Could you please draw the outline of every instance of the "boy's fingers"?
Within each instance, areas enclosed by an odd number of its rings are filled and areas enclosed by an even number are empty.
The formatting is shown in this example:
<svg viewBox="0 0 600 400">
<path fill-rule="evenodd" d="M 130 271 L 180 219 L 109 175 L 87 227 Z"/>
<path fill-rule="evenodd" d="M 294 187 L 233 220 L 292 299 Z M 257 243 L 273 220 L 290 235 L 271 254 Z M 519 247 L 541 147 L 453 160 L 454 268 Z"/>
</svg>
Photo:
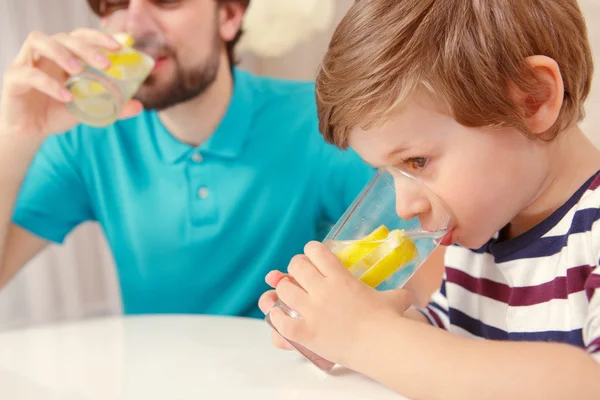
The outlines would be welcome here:
<svg viewBox="0 0 600 400">
<path fill-rule="evenodd" d="M 294 318 L 289 316 L 281 309 L 276 307 L 271 311 L 270 316 L 272 324 L 283 337 L 294 342 L 300 343 L 304 343 L 307 336 L 307 329 L 305 321 L 300 318 Z"/>
<path fill-rule="evenodd" d="M 276 332 L 278 331 L 272 330 L 272 342 L 276 347 L 280 349 L 289 351 L 295 349 L 284 339 L 283 339 L 281 335 Z"/>
<path fill-rule="evenodd" d="M 307 291 L 310 291 L 314 284 L 323 279 L 323 275 L 318 270 L 311 262 L 309 258 L 305 255 L 294 256 L 288 267 L 288 271 L 291 277 L 303 288 Z"/>
<path fill-rule="evenodd" d="M 266 292 L 259 298 L 258 305 L 261 311 L 266 315 L 271 309 L 275 303 L 278 299 L 278 298 L 277 294 L 275 290 L 271 290 Z"/>
<path fill-rule="evenodd" d="M 266 283 L 270 286 L 274 288 L 278 285 L 281 280 L 287 276 L 287 275 L 279 271 L 274 270 L 268 273 L 265 278 Z"/>
<path fill-rule="evenodd" d="M 314 241 L 307 244 L 304 249 L 305 254 L 316 267 L 323 276 L 334 276 L 346 273 L 349 274 L 348 270 L 344 267 L 336 256 L 323 244 L 319 242 Z"/>
<path fill-rule="evenodd" d="M 290 278 L 281 280 L 276 289 L 278 298 L 287 306 L 301 315 L 306 311 L 306 306 L 308 302 L 308 294 Z"/>
</svg>

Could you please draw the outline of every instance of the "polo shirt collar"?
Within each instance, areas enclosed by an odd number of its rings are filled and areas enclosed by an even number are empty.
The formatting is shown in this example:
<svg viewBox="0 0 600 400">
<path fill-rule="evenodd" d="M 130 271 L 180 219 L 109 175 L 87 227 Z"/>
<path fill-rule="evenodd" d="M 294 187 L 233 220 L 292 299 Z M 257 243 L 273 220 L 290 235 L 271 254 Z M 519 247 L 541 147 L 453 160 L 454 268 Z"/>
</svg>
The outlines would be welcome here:
<svg viewBox="0 0 600 400">
<path fill-rule="evenodd" d="M 252 99 L 253 91 L 251 75 L 247 72 L 234 68 L 233 73 L 234 80 L 233 91 L 230 103 L 223 119 L 213 134 L 202 144 L 196 148 L 180 141 L 171 134 L 160 120 L 158 113 L 153 111 L 151 115 L 156 131 L 157 146 L 162 159 L 166 162 L 172 164 L 181 160 L 194 150 L 198 150 L 205 155 L 211 155 L 222 158 L 235 159 L 241 154 L 249 137 L 253 115 Z"/>
</svg>

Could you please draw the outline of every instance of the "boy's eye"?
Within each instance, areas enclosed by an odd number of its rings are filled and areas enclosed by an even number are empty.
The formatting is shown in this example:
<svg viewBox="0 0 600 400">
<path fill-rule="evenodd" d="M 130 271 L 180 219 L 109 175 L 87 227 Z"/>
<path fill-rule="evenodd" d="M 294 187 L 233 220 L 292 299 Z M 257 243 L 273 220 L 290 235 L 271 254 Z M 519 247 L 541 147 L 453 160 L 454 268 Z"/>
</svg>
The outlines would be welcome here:
<svg viewBox="0 0 600 400">
<path fill-rule="evenodd" d="M 429 162 L 429 159 L 425 157 L 414 157 L 404 160 L 403 159 L 403 163 L 411 169 L 414 170 L 418 171 L 423 169 L 426 168 Z"/>
</svg>

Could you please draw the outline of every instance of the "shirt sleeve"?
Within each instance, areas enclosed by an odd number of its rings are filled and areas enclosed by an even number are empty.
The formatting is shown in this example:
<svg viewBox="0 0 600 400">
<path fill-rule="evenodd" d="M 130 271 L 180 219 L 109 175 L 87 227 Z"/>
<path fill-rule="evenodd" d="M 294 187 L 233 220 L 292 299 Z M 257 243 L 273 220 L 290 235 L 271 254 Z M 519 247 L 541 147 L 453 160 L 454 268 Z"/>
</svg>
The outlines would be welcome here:
<svg viewBox="0 0 600 400">
<path fill-rule="evenodd" d="M 591 273 L 586 281 L 585 286 L 586 294 L 589 302 L 588 315 L 587 315 L 583 330 L 583 339 L 587 350 L 597 362 L 600 362 L 600 268 L 596 267 L 594 271 Z"/>
<path fill-rule="evenodd" d="M 18 195 L 13 213 L 13 222 L 21 227 L 42 238 L 57 243 L 62 243 L 67 235 L 78 225 L 85 221 L 94 219 L 89 196 L 81 172 L 81 161 L 85 156 L 78 151 L 78 142 L 73 131 L 65 134 L 51 136 L 45 141 L 32 161 Z"/>
<path fill-rule="evenodd" d="M 444 273 L 443 281 L 440 288 L 432 295 L 430 303 L 424 308 L 418 309 L 428 320 L 431 325 L 445 330 L 449 330 L 449 306 L 446 294 L 446 277 Z"/>
<path fill-rule="evenodd" d="M 376 169 L 366 163 L 351 149 L 345 150 L 341 150 L 330 144 L 326 144 L 323 150 L 323 158 L 318 173 L 322 185 L 320 191 L 323 201 L 323 206 L 326 218 L 331 224 L 335 223 L 352 203 L 361 191 L 376 174 Z"/>
</svg>

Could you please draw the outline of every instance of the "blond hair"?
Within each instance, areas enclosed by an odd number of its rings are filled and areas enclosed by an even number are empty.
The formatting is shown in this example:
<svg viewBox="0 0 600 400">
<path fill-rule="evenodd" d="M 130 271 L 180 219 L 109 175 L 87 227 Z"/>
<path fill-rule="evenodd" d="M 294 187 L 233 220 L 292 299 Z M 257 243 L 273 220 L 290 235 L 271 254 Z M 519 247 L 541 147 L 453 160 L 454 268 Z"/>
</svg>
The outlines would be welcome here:
<svg viewBox="0 0 600 400">
<path fill-rule="evenodd" d="M 385 118 L 419 88 L 426 87 L 444 102 L 456 121 L 466 126 L 511 126 L 530 136 L 524 117 L 526 111 L 513 101 L 509 89 L 509 84 L 534 99 L 542 97 L 539 84 L 526 62 L 527 56 L 544 55 L 555 60 L 560 67 L 565 89 L 564 101 L 557 121 L 544 136 L 551 139 L 575 121 L 580 121 L 584 115 L 583 105 L 590 91 L 593 65 L 585 22 L 576 0 L 357 0 L 336 30 L 319 72 L 316 85 L 320 130 L 327 141 L 344 148 L 351 129 L 358 126 L 368 129 L 371 125 L 383 122 Z"/>
</svg>

